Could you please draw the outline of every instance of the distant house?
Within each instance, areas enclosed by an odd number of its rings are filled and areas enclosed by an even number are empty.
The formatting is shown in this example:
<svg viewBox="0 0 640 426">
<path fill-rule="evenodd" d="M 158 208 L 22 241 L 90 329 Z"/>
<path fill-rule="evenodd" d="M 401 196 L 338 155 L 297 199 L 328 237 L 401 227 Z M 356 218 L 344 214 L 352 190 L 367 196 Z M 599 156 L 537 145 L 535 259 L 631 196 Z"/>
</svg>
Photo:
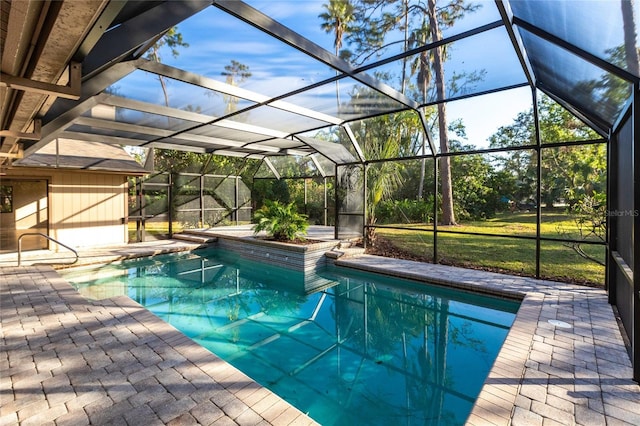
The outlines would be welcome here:
<svg viewBox="0 0 640 426">
<path fill-rule="evenodd" d="M 73 140 L 60 138 L 53 141 L 31 155 L 16 161 L 0 176 L 0 252 L 16 251 L 18 239 L 22 234 L 38 232 L 46 234 L 70 247 L 92 247 L 127 243 L 128 187 L 127 176 L 142 176 L 147 172 L 122 147 L 102 143 Z M 58 246 L 39 236 L 23 237 L 23 250 L 46 248 L 58 250 Z"/>
</svg>

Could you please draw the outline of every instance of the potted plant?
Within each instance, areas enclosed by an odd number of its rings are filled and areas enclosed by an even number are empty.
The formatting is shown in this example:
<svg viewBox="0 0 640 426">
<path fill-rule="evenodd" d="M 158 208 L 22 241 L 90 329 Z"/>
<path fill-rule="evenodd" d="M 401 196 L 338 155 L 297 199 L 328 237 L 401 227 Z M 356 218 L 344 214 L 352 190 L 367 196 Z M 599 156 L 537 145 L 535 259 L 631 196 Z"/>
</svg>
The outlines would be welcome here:
<svg viewBox="0 0 640 426">
<path fill-rule="evenodd" d="M 267 235 L 277 241 L 294 241 L 297 239 L 304 239 L 308 227 L 307 216 L 296 211 L 294 203 L 285 204 L 277 201 L 265 200 L 265 205 L 255 212 L 254 218 L 256 222 L 253 229 L 255 235 L 261 231 L 266 231 Z"/>
</svg>

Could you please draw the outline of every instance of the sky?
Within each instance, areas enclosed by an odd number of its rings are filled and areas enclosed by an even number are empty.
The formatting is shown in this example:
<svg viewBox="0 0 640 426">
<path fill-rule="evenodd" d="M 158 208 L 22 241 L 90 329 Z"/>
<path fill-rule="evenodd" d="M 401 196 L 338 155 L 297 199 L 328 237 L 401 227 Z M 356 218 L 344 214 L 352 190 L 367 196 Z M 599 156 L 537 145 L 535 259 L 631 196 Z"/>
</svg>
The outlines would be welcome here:
<svg viewBox="0 0 640 426">
<path fill-rule="evenodd" d="M 209 8 L 177 26 L 190 47 L 180 49 L 179 57 L 175 58 L 165 52 L 161 62 L 224 82 L 223 69 L 233 60 L 249 66 L 251 76 L 244 81 L 235 82 L 242 88 L 272 97 L 298 89 L 308 84 L 327 79 L 335 75 L 335 71 L 304 54 L 214 7 Z M 454 43 L 449 49 L 450 58 L 445 64 L 445 74 L 450 78 L 455 74 L 482 72 L 485 77 L 461 91 L 479 92 L 526 82 L 525 78 L 504 28 L 498 28 Z M 479 148 L 486 147 L 488 138 L 502 126 L 511 124 L 518 113 L 531 109 L 531 93 L 529 87 L 447 103 L 449 121 L 461 118 L 466 128 L 467 142 Z M 293 29 L 328 51 L 333 52 L 333 35 L 322 31 L 318 14 L 323 11 L 323 0 L 248 0 L 247 3 Z M 169 82 L 171 106 L 181 108 L 197 106 L 208 114 L 223 114 L 225 101 L 221 95 L 181 83 Z M 140 70 L 116 84 L 122 93 L 140 100 L 163 104 L 163 100 L 157 79 Z M 313 108 L 328 114 L 336 113 L 335 91 L 337 87 L 333 83 L 298 95 L 291 101 L 308 108 Z M 478 11 L 467 14 L 454 28 L 443 31 L 445 37 L 500 19 L 494 1 L 481 0 Z M 386 71 L 396 76 L 394 85 L 399 86 L 401 61 L 379 67 L 381 71 Z M 340 89 L 343 94 L 357 83 L 353 80 L 341 81 Z M 387 56 L 397 52 L 390 50 Z M 252 104 L 245 101 L 244 106 Z"/>
<path fill-rule="evenodd" d="M 466 128 L 467 138 L 465 142 L 474 145 L 478 148 L 488 148 L 488 138 L 496 132 L 500 127 L 511 125 L 519 112 L 531 110 L 532 106 L 532 96 L 530 87 L 521 88 L 467 99 L 453 102 L 447 104 L 447 113 L 450 121 L 458 118 L 462 119 Z"/>
</svg>

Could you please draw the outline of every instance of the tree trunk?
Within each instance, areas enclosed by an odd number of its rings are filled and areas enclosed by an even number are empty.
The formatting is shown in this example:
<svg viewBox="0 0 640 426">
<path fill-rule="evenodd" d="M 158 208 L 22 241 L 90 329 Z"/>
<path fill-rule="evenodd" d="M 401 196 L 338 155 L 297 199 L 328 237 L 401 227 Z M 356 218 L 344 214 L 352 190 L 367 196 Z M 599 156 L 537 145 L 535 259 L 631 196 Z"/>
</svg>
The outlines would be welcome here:
<svg viewBox="0 0 640 426">
<path fill-rule="evenodd" d="M 408 49 L 408 0 L 403 0 L 404 25 L 404 44 L 403 46 L 405 53 Z M 406 73 L 408 57 L 404 57 L 402 64 L 402 75 L 401 90 L 402 94 L 406 94 L 406 79 L 407 81 Z"/>
<path fill-rule="evenodd" d="M 628 0 L 621 0 L 621 4 L 623 20 L 624 42 L 626 59 L 628 71 L 637 76 L 640 76 L 640 70 L 638 53 L 636 47 L 636 37 L 633 7 L 632 1 Z"/>
<path fill-rule="evenodd" d="M 438 106 L 439 141 L 441 154 L 445 154 L 449 152 L 448 128 L 446 116 L 446 107 L 443 102 L 445 98 L 445 86 L 443 60 L 443 52 L 442 47 L 436 47 L 433 52 L 434 74 L 436 85 Z M 452 225 L 456 224 L 453 206 L 452 185 L 451 174 L 450 157 L 445 156 L 440 159 L 440 168 L 442 199 L 442 211 L 443 211 L 441 223 L 444 225 Z M 430 26 L 432 38 L 432 43 L 440 40 L 441 36 L 436 15 L 436 9 L 435 0 L 428 0 Z"/>
<path fill-rule="evenodd" d="M 442 215 L 441 224 L 446 225 L 454 225 L 456 224 L 453 206 L 451 168 L 450 157 L 441 157 L 440 162 L 441 188 L 442 194 Z M 439 128 L 441 154 L 449 153 L 449 148 L 447 132 L 446 110 L 444 104 L 438 104 L 439 122 Z"/>
<path fill-rule="evenodd" d="M 339 117 L 341 113 L 340 88 L 339 81 L 339 80 L 338 78 L 335 85 L 336 87 L 337 113 Z M 335 50 L 335 54 L 338 58 L 339 56 L 339 48 L 340 47 L 336 46 Z M 340 72 L 336 69 L 336 76 L 338 76 Z"/>
<path fill-rule="evenodd" d="M 427 103 L 427 94 L 430 77 L 427 52 L 422 52 L 420 55 L 420 72 L 422 75 L 421 83 L 422 87 L 422 102 Z M 424 183 L 426 172 L 426 159 L 422 157 L 421 164 L 420 177 L 417 200 L 422 200 L 424 196 Z M 427 135 L 426 136 L 427 129 L 424 129 L 422 133 L 421 156 L 426 155 L 426 151 Z"/>
<path fill-rule="evenodd" d="M 423 157 L 421 160 L 420 174 L 418 190 L 417 199 L 421 201 L 424 197 L 424 184 L 426 172 L 426 158 Z M 426 152 L 426 136 L 423 131 L 422 140 L 421 155 L 425 156 Z"/>
</svg>

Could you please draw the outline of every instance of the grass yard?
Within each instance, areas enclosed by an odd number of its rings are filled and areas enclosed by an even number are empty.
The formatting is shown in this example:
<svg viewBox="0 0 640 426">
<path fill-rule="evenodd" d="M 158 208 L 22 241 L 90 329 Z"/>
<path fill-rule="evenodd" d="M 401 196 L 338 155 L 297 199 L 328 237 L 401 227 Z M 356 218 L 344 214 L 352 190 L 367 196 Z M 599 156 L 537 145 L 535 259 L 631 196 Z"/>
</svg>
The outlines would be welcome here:
<svg viewBox="0 0 640 426">
<path fill-rule="evenodd" d="M 169 229 L 168 222 L 163 222 L 159 221 L 157 222 L 147 221 L 145 224 L 145 232 L 147 239 L 160 239 L 164 238 L 168 235 Z M 137 240 L 136 222 L 131 220 L 128 224 L 128 231 L 129 241 L 132 242 Z M 183 225 L 179 222 L 173 222 L 173 232 L 178 233 L 183 231 Z"/>
<path fill-rule="evenodd" d="M 438 233 L 438 256 L 441 263 L 531 276 L 535 275 L 535 241 L 497 237 L 443 233 Z M 560 242 L 542 241 L 540 261 L 542 276 L 550 279 L 601 286 L 604 282 L 604 267 L 595 262 L 582 258 L 571 248 Z M 425 260 L 433 259 L 433 232 L 377 228 L 376 233 L 380 239 L 380 246 L 377 250 L 382 254 L 410 257 Z M 535 213 L 506 213 L 490 220 L 469 222 L 453 227 L 438 226 L 439 231 L 447 230 L 493 234 L 536 236 L 536 222 Z M 563 213 L 543 213 L 541 228 L 541 235 L 548 238 L 561 237 L 556 228 L 563 227 L 574 237 L 579 236 L 575 223 Z M 590 255 L 602 260 L 606 257 L 604 247 L 584 244 L 582 248 Z"/>
</svg>

